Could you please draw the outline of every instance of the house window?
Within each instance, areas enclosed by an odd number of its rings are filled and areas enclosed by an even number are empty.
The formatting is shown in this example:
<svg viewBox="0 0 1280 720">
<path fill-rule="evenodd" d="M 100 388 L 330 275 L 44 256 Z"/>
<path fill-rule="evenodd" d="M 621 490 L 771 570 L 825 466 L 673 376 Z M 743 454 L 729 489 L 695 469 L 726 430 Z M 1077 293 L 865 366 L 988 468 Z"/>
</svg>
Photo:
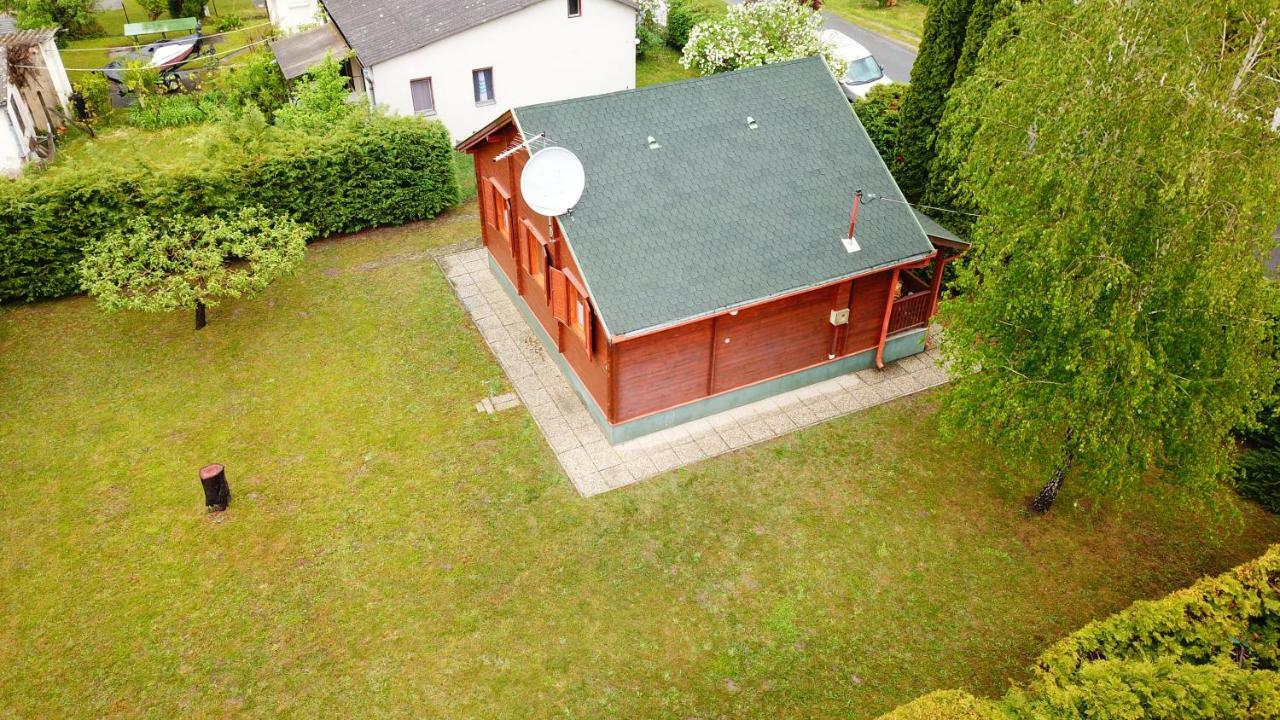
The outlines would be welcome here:
<svg viewBox="0 0 1280 720">
<path fill-rule="evenodd" d="M 545 291 L 547 284 L 546 277 L 549 264 L 547 243 L 535 227 L 528 220 L 521 220 L 521 233 L 523 265 L 526 271 L 539 287 Z"/>
<path fill-rule="evenodd" d="M 568 16 L 572 18 L 581 16 L 581 0 L 568 0 Z"/>
<path fill-rule="evenodd" d="M 477 105 L 486 105 L 496 103 L 493 84 L 493 72 L 492 68 L 481 69 L 473 70 L 473 86 L 475 101 Z"/>
<path fill-rule="evenodd" d="M 511 225 L 511 201 L 509 195 L 490 178 L 486 188 L 487 200 L 483 209 L 486 222 L 492 227 L 498 230 L 503 237 L 512 240 Z M 517 256 L 514 250 L 515 245 L 513 241 L 513 256 Z"/>
<path fill-rule="evenodd" d="M 434 115 L 436 111 L 434 100 L 432 78 L 422 78 L 410 81 L 410 86 L 413 110 L 417 114 Z"/>
</svg>

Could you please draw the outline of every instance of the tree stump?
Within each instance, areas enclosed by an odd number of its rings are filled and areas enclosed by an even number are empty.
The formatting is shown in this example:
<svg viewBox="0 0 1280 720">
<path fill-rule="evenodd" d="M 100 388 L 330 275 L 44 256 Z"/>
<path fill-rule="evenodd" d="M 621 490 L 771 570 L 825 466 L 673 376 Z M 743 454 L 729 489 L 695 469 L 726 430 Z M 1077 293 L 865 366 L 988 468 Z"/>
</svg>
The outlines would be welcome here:
<svg viewBox="0 0 1280 720">
<path fill-rule="evenodd" d="M 207 512 L 218 512 L 226 510 L 230 501 L 230 494 L 229 485 L 226 479 L 224 466 L 220 464 L 210 464 L 200 469 L 199 475 L 204 491 Z"/>
</svg>

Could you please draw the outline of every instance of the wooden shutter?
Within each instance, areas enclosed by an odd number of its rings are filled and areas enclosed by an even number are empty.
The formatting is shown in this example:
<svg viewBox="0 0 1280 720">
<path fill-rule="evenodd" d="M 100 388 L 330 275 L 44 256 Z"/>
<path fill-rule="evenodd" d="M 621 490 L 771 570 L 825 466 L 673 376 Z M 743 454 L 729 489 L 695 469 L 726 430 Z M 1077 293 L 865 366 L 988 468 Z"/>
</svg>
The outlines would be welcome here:
<svg viewBox="0 0 1280 720">
<path fill-rule="evenodd" d="M 563 272 L 556 268 L 548 268 L 548 275 L 551 300 L 550 304 L 553 317 L 562 323 L 567 323 L 569 319 L 568 285 L 567 280 Z"/>
</svg>

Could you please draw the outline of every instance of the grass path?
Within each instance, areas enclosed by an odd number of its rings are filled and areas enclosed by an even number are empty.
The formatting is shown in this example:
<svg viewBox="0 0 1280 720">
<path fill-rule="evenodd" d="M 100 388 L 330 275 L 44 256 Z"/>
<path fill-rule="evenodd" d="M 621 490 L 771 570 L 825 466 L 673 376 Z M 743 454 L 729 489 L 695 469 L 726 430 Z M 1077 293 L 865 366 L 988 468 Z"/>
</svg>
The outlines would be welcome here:
<svg viewBox="0 0 1280 720">
<path fill-rule="evenodd" d="M 504 718 L 869 717 L 938 686 L 999 693 L 1048 642 L 1097 617 L 1256 555 L 1280 537 L 1280 521 L 1246 506 L 1240 531 L 1145 504 L 1129 512 L 1085 512 L 1069 494 L 1046 520 L 1022 517 L 1022 488 L 1006 489 L 991 455 L 937 442 L 927 395 L 844 418 L 590 500 L 577 498 L 524 410 L 488 416 L 471 407 L 500 373 L 427 254 L 434 248 L 477 236 L 474 204 L 434 221 L 316 243 L 299 275 L 274 286 L 260 299 L 211 309 L 208 329 L 194 333 L 189 316 L 103 315 L 84 297 L 0 308 L 0 706 L 12 717 L 403 717 Z M 204 515 L 195 469 L 210 460 L 228 464 L 233 508 L 217 519 Z"/>
</svg>

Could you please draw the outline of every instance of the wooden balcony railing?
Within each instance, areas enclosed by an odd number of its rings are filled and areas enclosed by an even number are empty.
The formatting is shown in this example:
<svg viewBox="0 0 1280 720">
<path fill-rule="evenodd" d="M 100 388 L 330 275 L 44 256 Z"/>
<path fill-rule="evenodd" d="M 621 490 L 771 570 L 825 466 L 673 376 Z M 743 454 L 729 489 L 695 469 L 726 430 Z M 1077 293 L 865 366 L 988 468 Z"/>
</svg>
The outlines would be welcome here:
<svg viewBox="0 0 1280 720">
<path fill-rule="evenodd" d="M 930 305 L 931 293 L 927 290 L 921 292 L 915 292 L 904 296 L 894 301 L 891 313 L 888 334 L 893 334 L 917 327 L 922 327 L 927 324 Z"/>
</svg>

